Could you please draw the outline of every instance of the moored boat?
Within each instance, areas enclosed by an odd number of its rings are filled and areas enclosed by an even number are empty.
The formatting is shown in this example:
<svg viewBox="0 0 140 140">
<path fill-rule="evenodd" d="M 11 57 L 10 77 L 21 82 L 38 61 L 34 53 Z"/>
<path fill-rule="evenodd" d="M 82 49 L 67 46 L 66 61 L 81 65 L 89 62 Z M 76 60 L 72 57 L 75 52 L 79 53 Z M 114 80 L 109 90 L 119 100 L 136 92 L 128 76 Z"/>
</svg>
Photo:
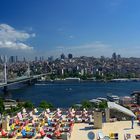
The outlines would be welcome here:
<svg viewBox="0 0 140 140">
<path fill-rule="evenodd" d="M 119 103 L 119 96 L 110 94 L 107 94 L 107 99 L 112 102 Z"/>
</svg>

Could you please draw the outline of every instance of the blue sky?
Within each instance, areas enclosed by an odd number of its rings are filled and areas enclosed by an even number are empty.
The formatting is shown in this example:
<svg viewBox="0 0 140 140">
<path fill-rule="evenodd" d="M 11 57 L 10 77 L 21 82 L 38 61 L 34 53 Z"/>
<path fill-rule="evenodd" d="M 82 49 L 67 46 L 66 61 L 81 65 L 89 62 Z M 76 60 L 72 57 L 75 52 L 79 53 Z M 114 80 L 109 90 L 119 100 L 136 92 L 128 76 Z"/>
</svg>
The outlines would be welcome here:
<svg viewBox="0 0 140 140">
<path fill-rule="evenodd" d="M 16 54 L 30 56 L 34 57 L 35 55 L 46 56 L 46 57 L 51 55 L 55 56 L 59 56 L 63 52 L 66 54 L 71 53 L 75 56 L 93 56 L 98 57 L 102 55 L 105 56 L 111 56 L 113 52 L 115 52 L 123 56 L 128 57 L 132 56 L 139 57 L 140 51 L 140 7 L 139 9 L 140 1 L 138 0 L 73 0 L 0 0 L 0 52 L 7 55 Z"/>
</svg>

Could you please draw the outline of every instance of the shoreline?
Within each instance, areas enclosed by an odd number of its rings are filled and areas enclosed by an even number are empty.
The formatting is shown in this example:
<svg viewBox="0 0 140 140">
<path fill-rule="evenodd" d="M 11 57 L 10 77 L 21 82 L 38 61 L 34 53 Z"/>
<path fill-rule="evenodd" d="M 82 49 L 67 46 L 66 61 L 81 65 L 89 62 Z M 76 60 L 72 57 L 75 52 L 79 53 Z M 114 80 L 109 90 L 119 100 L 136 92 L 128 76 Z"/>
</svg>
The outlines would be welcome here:
<svg viewBox="0 0 140 140">
<path fill-rule="evenodd" d="M 49 80 L 39 80 L 36 82 L 43 82 L 58 83 L 73 83 L 88 82 L 102 82 L 106 83 L 111 82 L 117 82 L 115 83 L 120 82 L 140 82 L 140 78 L 136 79 L 133 79 L 129 78 L 131 79 L 125 78 L 121 78 L 123 79 L 118 79 L 104 80 L 105 79 L 101 80 L 89 80 L 91 79 L 87 80 L 89 79 L 85 80 L 82 79 L 78 80 L 70 80 L 68 81 L 64 79 Z"/>
</svg>

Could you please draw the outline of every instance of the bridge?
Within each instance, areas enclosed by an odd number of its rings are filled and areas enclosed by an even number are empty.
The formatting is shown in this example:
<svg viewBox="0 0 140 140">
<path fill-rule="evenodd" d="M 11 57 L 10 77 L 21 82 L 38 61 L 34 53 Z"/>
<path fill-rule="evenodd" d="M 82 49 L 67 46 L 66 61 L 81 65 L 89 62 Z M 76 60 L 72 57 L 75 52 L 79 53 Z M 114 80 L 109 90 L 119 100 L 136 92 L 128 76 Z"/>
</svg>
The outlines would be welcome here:
<svg viewBox="0 0 140 140">
<path fill-rule="evenodd" d="M 48 73 L 44 73 L 36 75 L 30 75 L 31 70 L 30 72 L 30 67 L 28 64 L 28 68 L 26 72 L 27 74 L 23 76 L 19 77 L 17 77 L 14 79 L 12 79 L 8 80 L 7 77 L 7 66 L 5 62 L 4 64 L 4 82 L 0 83 L 0 88 L 2 88 L 3 86 L 4 90 L 7 90 L 7 87 L 11 85 L 15 85 L 15 84 L 27 82 L 31 83 L 31 81 L 36 80 L 39 78 L 44 77 L 42 76 L 46 76 L 52 73 L 52 69 L 48 64 L 48 66 L 50 70 L 50 72 Z"/>
</svg>

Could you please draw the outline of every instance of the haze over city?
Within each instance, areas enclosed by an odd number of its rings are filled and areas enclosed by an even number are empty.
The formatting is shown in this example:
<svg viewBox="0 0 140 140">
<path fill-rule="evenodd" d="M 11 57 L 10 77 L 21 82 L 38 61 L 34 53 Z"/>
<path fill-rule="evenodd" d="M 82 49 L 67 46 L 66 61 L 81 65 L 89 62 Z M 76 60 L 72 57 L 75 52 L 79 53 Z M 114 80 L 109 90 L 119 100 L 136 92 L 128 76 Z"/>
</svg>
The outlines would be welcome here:
<svg viewBox="0 0 140 140">
<path fill-rule="evenodd" d="M 140 51 L 140 44 L 139 40 L 140 34 L 140 11 L 139 7 L 140 1 L 136 0 L 135 1 L 127 0 L 75 0 L 58 0 L 43 0 L 39 1 L 35 0 L 26 0 L 22 1 L 16 0 L 8 1 L 10 0 L 0 0 L 0 49 L 1 55 L 18 55 L 30 57 L 39 56 L 53 56 L 58 57 L 62 53 L 71 53 L 75 56 L 92 56 L 97 57 L 104 56 L 111 57 L 112 53 L 115 52 L 125 57 L 139 57 Z"/>
</svg>

